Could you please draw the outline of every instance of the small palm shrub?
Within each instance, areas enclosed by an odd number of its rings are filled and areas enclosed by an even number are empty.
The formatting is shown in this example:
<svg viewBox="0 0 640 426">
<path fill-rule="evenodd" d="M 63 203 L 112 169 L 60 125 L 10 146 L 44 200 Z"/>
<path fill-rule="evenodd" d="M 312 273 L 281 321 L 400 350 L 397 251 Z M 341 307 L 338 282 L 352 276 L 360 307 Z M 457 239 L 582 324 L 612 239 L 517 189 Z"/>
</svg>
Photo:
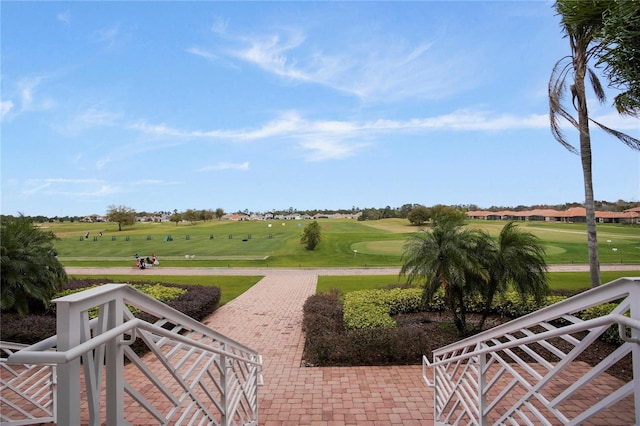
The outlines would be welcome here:
<svg viewBox="0 0 640 426">
<path fill-rule="evenodd" d="M 0 298 L 0 308 L 6 312 L 16 312 L 22 315 L 26 314 L 31 310 L 42 310 L 48 306 L 52 297 L 67 281 L 67 276 L 62 265 L 58 261 L 53 243 L 56 238 L 52 232 L 36 227 L 31 220 L 21 215 L 17 218 L 3 216 L 1 225 L 0 266 L 1 271 Z"/>
</svg>

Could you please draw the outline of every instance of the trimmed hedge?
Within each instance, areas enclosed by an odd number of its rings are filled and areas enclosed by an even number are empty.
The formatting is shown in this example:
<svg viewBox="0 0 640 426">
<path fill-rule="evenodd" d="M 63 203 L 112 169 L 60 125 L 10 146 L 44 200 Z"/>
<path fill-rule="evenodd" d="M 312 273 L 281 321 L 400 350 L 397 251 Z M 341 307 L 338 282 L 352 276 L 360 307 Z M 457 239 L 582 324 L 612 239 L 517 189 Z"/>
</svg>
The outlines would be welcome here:
<svg viewBox="0 0 640 426">
<path fill-rule="evenodd" d="M 390 316 L 423 311 L 434 312 L 442 312 L 446 311 L 443 291 L 437 292 L 429 303 L 425 303 L 422 297 L 423 293 L 422 289 L 416 288 L 403 289 L 399 288 L 355 291 L 348 293 L 344 299 L 344 324 L 347 329 L 370 329 L 396 327 L 396 323 Z M 512 291 L 494 298 L 489 314 L 515 318 L 529 313 L 567 298 L 563 296 L 548 296 L 542 304 L 537 304 L 532 297 L 522 298 L 516 293 Z M 480 295 L 465 297 L 465 304 L 469 313 L 482 313 L 484 309 L 484 304 Z"/>
<path fill-rule="evenodd" d="M 422 353 L 431 353 L 434 338 L 425 330 L 412 326 L 374 329 L 370 328 L 347 330 L 344 326 L 343 315 L 343 304 L 337 291 L 329 293 L 323 293 L 311 296 L 305 303 L 304 308 L 303 328 L 306 341 L 304 355 L 305 364 L 312 366 L 401 365 L 420 364 Z M 455 336 L 455 330 L 451 330 L 450 334 Z"/>
<path fill-rule="evenodd" d="M 442 294 L 435 295 L 433 304 L 427 306 L 421 305 L 424 312 L 416 314 L 416 307 L 421 299 L 421 289 L 370 290 L 351 292 L 346 295 L 343 302 L 338 290 L 311 296 L 304 304 L 303 329 L 305 336 L 304 361 L 309 366 L 401 365 L 421 363 L 422 355 L 459 340 L 455 326 L 449 324 Z M 496 298 L 491 309 L 492 317 L 503 317 L 507 320 L 527 314 L 540 308 L 531 298 L 522 299 L 514 291 Z M 586 320 L 608 314 L 617 304 L 602 304 L 575 314 L 582 319 Z M 605 343 L 620 344 L 617 326 L 612 326 L 601 337 Z M 543 306 L 554 304 L 572 295 L 559 293 L 546 297 Z M 471 311 L 481 311 L 481 298 L 467 299 Z M 373 324 L 382 324 L 376 328 Z M 439 315 L 447 318 L 438 319 Z"/>
</svg>

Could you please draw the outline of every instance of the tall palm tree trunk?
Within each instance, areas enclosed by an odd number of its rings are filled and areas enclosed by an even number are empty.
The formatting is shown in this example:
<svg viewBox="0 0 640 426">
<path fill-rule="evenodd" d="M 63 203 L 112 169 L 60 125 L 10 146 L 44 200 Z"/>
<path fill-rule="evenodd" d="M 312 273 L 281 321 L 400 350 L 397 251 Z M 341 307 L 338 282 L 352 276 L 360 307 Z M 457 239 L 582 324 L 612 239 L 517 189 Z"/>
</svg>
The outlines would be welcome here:
<svg viewBox="0 0 640 426">
<path fill-rule="evenodd" d="M 574 57 L 575 81 L 574 92 L 574 99 L 577 103 L 580 147 L 580 153 L 583 172 L 583 178 L 585 194 L 585 201 L 587 237 L 589 255 L 590 275 L 591 289 L 600 285 L 600 270 L 597 237 L 592 172 L 592 159 L 589 124 L 589 119 L 585 93 L 584 81 L 586 72 L 586 59 L 583 55 L 575 54 Z"/>
</svg>

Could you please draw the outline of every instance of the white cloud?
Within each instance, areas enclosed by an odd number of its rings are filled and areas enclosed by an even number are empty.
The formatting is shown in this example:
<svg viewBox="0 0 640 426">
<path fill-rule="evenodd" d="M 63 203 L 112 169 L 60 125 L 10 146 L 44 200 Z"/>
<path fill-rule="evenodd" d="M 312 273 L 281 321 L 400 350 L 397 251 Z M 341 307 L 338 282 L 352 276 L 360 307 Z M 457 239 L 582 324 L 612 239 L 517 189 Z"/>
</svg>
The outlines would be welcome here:
<svg viewBox="0 0 640 426">
<path fill-rule="evenodd" d="M 4 119 L 10 113 L 14 106 L 13 102 L 10 100 L 6 100 L 8 101 L 2 101 L 0 102 L 1 114 L 1 118 Z"/>
<path fill-rule="evenodd" d="M 438 99 L 469 87 L 473 79 L 469 78 L 474 68 L 475 52 L 452 53 L 441 48 L 435 50 L 436 43 L 428 41 L 409 43 L 401 39 L 389 39 L 376 34 L 366 34 L 359 40 L 352 40 L 350 44 L 334 47 L 335 51 L 319 50 L 302 30 L 288 28 L 275 33 L 252 36 L 231 36 L 225 27 L 225 40 L 240 47 L 228 47 L 226 53 L 231 57 L 253 64 L 265 71 L 286 79 L 301 82 L 318 84 L 368 100 L 388 102 L 407 98 Z"/>
<path fill-rule="evenodd" d="M 109 195 L 119 192 L 114 186 L 105 183 L 101 180 L 95 179 L 81 179 L 59 178 L 46 178 L 44 179 L 30 179 L 25 182 L 25 189 L 21 192 L 26 196 L 31 196 L 36 194 L 51 195 L 76 196 L 80 196 L 84 197 Z"/>
<path fill-rule="evenodd" d="M 222 35 L 226 34 L 229 23 L 229 21 L 221 18 L 217 17 L 214 21 L 211 28 L 212 31 L 217 34 Z"/>
<path fill-rule="evenodd" d="M 68 122 L 64 126 L 60 128 L 61 131 L 72 134 L 76 134 L 91 128 L 98 127 L 112 126 L 117 125 L 122 114 L 108 111 L 93 107 L 91 107 L 70 118 Z"/>
<path fill-rule="evenodd" d="M 184 139 L 182 143 L 187 143 L 189 139 L 207 139 L 234 142 L 260 141 L 273 139 L 293 141 L 308 154 L 304 157 L 313 161 L 320 161 L 343 158 L 353 155 L 368 145 L 368 141 L 382 135 L 401 133 L 423 134 L 427 132 L 444 130 L 496 132 L 523 129 L 544 129 L 549 127 L 549 120 L 547 114 L 533 114 L 525 116 L 518 116 L 507 114 L 496 114 L 484 111 L 461 110 L 439 116 L 397 120 L 382 119 L 367 121 L 309 120 L 292 111 L 284 113 L 279 117 L 255 129 L 218 129 L 206 131 L 191 131 L 174 128 L 163 124 L 156 125 L 141 121 L 130 125 L 132 129 L 160 137 Z M 200 171 L 214 169 L 207 168 Z"/>
<path fill-rule="evenodd" d="M 19 83 L 19 87 L 21 103 L 21 110 L 30 110 L 32 105 L 35 91 L 42 81 L 42 77 L 33 77 L 24 79 Z"/>
<path fill-rule="evenodd" d="M 70 23 L 70 13 L 67 9 L 66 11 L 58 13 L 57 15 L 57 19 L 60 21 L 65 23 L 68 24 Z"/>
<path fill-rule="evenodd" d="M 112 27 L 108 28 L 102 28 L 93 32 L 91 35 L 91 41 L 97 43 L 104 44 L 108 47 L 112 47 L 114 44 L 120 32 L 118 27 Z"/>
<path fill-rule="evenodd" d="M 352 156 L 366 146 L 368 144 L 331 140 L 307 140 L 299 143 L 299 146 L 308 152 L 304 157 L 309 161 L 321 161 L 341 159 Z"/>
<path fill-rule="evenodd" d="M 249 170 L 249 162 L 238 163 L 224 162 L 220 162 L 214 165 L 203 167 L 197 170 L 199 172 L 215 171 L 226 170 L 237 170 L 244 171 Z"/>
<path fill-rule="evenodd" d="M 204 49 L 196 47 L 193 47 L 185 49 L 187 52 L 210 60 L 217 59 L 217 55 L 214 54 Z"/>
<path fill-rule="evenodd" d="M 23 78 L 18 81 L 13 95 L 15 101 L 2 101 L 2 114 L 9 116 L 21 114 L 27 112 L 46 110 L 53 108 L 56 104 L 53 100 L 45 96 L 37 95 L 43 83 L 47 78 L 46 76 L 38 75 Z"/>
</svg>

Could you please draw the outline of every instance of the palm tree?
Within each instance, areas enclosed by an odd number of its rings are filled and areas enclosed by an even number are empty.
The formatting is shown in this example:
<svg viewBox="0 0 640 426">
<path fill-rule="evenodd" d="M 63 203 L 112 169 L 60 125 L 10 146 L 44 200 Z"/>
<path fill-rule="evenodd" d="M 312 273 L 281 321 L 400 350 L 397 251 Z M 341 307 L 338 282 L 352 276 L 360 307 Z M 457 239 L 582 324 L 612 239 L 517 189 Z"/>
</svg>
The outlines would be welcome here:
<svg viewBox="0 0 640 426">
<path fill-rule="evenodd" d="M 640 31 L 636 30 L 640 27 L 640 1 L 610 1 L 603 23 L 603 40 L 608 45 L 596 66 L 605 64 L 604 73 L 609 80 L 610 86 L 623 91 L 614 98 L 614 104 L 619 114 L 634 116 L 640 118 L 640 57 L 637 53 L 640 42 Z"/>
<path fill-rule="evenodd" d="M 591 288 L 600 285 L 600 276 L 592 172 L 592 158 L 589 122 L 593 123 L 608 133 L 613 135 L 634 149 L 640 149 L 640 141 L 632 137 L 609 128 L 589 118 L 585 88 L 585 78 L 588 73 L 593 91 L 597 99 L 603 104 L 606 100 L 604 92 L 597 75 L 588 66 L 590 61 L 598 59 L 604 48 L 604 44 L 598 37 L 603 23 L 602 16 L 608 5 L 606 1 L 557 0 L 555 7 L 561 18 L 562 29 L 570 43 L 571 54 L 559 60 L 553 68 L 548 85 L 551 130 L 555 139 L 571 152 L 578 154 L 574 146 L 568 142 L 561 130 L 559 119 L 563 118 L 579 131 L 580 154 L 583 172 L 587 229 L 591 284 Z M 577 120 L 562 103 L 570 73 L 574 80 L 570 87 L 572 103 L 577 112 Z"/>
<path fill-rule="evenodd" d="M 446 303 L 454 318 L 454 323 L 460 336 L 467 335 L 465 295 L 473 291 L 478 282 L 488 277 L 477 257 L 473 255 L 474 247 L 480 236 L 478 231 L 466 229 L 461 224 L 454 221 L 443 221 L 434 226 L 430 232 L 422 232 L 412 235 L 404 246 L 404 261 L 399 275 L 407 275 L 407 282 L 423 281 L 424 289 L 423 297 L 426 301 L 430 301 L 439 289 L 443 289 Z"/>
<path fill-rule="evenodd" d="M 1 276 L 0 307 L 4 310 L 14 309 L 21 314 L 28 313 L 31 301 L 36 300 L 47 306 L 55 292 L 60 290 L 62 285 L 68 280 L 63 267 L 58 261 L 52 242 L 56 237 L 52 232 L 43 230 L 34 226 L 30 220 L 22 215 L 16 219 L 12 218 L 3 219 L 1 228 L 2 234 L 0 262 L 2 272 Z"/>
<path fill-rule="evenodd" d="M 522 296 L 532 295 L 538 303 L 549 290 L 546 275 L 547 266 L 544 257 L 544 250 L 540 241 L 535 235 L 523 231 L 512 221 L 504 226 L 496 240 L 484 232 L 466 229 L 460 222 L 444 221 L 435 225 L 430 232 L 421 232 L 410 237 L 404 248 L 404 261 L 399 275 L 406 275 L 409 283 L 422 281 L 424 288 L 423 298 L 427 301 L 431 301 L 438 290 L 443 289 L 446 303 L 454 318 L 454 323 L 460 336 L 465 336 L 471 331 L 467 328 L 465 297 L 481 294 L 483 302 L 483 315 L 472 331 L 481 331 L 495 296 L 512 288 Z"/>
<path fill-rule="evenodd" d="M 487 317 L 495 295 L 506 292 L 511 287 L 522 296 L 533 295 L 536 302 L 540 302 L 549 289 L 546 275 L 547 267 L 544 257 L 544 249 L 539 239 L 533 234 L 523 231 L 513 222 L 509 222 L 502 229 L 496 242 L 487 235 L 477 243 L 475 253 L 479 261 L 489 273 L 489 278 L 480 289 L 483 296 L 484 306 L 482 318 L 476 327 L 476 331 L 481 331 Z"/>
</svg>

